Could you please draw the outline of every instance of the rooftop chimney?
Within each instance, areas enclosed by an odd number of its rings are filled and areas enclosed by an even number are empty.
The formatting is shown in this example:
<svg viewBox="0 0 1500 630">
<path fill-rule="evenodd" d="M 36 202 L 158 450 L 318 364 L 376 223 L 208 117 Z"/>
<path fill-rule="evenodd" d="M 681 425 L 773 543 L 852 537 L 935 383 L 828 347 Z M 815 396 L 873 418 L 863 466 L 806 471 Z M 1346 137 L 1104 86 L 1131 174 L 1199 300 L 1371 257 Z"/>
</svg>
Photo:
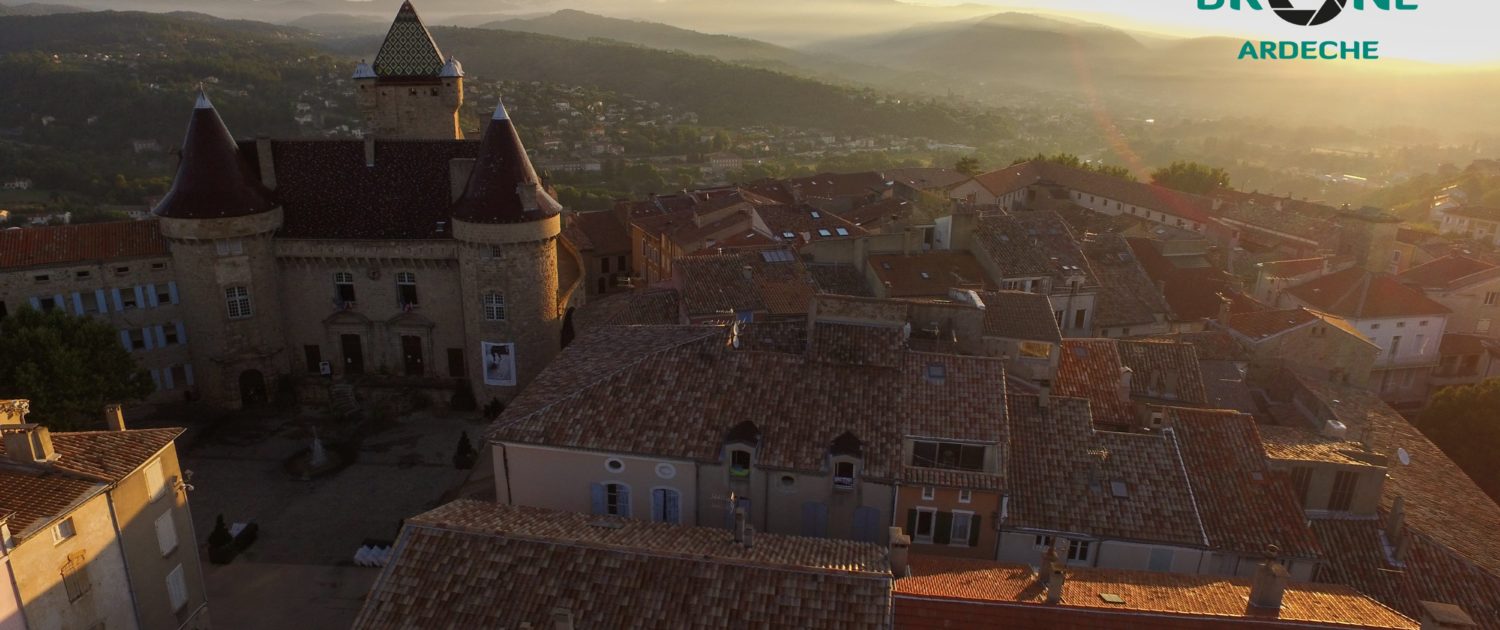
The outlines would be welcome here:
<svg viewBox="0 0 1500 630">
<path fill-rule="evenodd" d="M 888 555 L 893 574 L 897 578 L 906 577 L 910 575 L 909 556 L 910 538 L 904 534 L 901 527 L 890 527 L 888 531 L 889 543 L 889 550 Z"/>
<path fill-rule="evenodd" d="M 1047 591 L 1046 602 L 1053 604 L 1060 603 L 1063 597 L 1063 588 L 1065 581 L 1065 574 L 1061 567 L 1055 567 L 1050 573 L 1046 586 Z"/>
<path fill-rule="evenodd" d="M 1049 584 L 1052 578 L 1052 574 L 1060 568 L 1058 556 L 1055 545 L 1048 545 L 1042 554 L 1039 566 L 1039 582 L 1044 585 Z"/>
<path fill-rule="evenodd" d="M 10 459 L 21 464 L 49 463 L 57 459 L 50 437 L 50 431 L 45 427 L 38 424 L 7 425 L 3 433 L 3 442 Z"/>
<path fill-rule="evenodd" d="M 747 524 L 744 530 L 743 537 L 743 545 L 747 548 L 753 548 L 754 526 L 750 524 Z"/>
<path fill-rule="evenodd" d="M 1222 293 L 1217 294 L 1220 301 L 1220 305 L 1218 313 L 1218 321 L 1221 325 L 1226 324 L 1229 317 L 1232 305 L 1232 301 L 1229 297 Z"/>
<path fill-rule="evenodd" d="M 1122 367 L 1120 371 L 1120 379 L 1118 395 L 1121 402 L 1129 402 L 1131 398 L 1131 394 L 1133 378 L 1133 369 L 1129 367 Z"/>
<path fill-rule="evenodd" d="M 742 507 L 736 507 L 734 511 L 734 542 L 739 543 L 743 543 L 745 539 L 745 532 L 747 524 L 747 517 L 746 510 Z"/>
<path fill-rule="evenodd" d="M 562 608 L 554 608 L 552 612 L 553 630 L 573 630 L 575 626 L 572 612 L 568 609 Z"/>
<path fill-rule="evenodd" d="M 1268 548 L 1268 556 L 1263 563 L 1258 566 L 1253 577 L 1249 599 L 1249 605 L 1256 608 L 1271 609 L 1280 609 L 1289 573 L 1276 559 L 1275 555 L 1278 550 L 1274 545 Z"/>
<path fill-rule="evenodd" d="M 25 417 L 29 412 L 29 400 L 23 399 L 16 399 L 12 400 L 0 400 L 0 426 L 17 425 L 25 424 Z"/>
<path fill-rule="evenodd" d="M 107 404 L 104 409 L 104 417 L 106 425 L 110 431 L 125 431 L 126 427 L 121 405 L 119 404 Z"/>
<path fill-rule="evenodd" d="M 1038 394 L 1038 405 L 1039 409 L 1045 410 L 1050 408 L 1051 384 L 1050 380 L 1039 380 L 1040 388 Z"/>
<path fill-rule="evenodd" d="M 1394 545 L 1401 539 L 1404 533 L 1404 496 L 1397 495 L 1394 499 L 1390 511 L 1388 512 L 1385 524 L 1385 534 L 1390 543 Z"/>
<path fill-rule="evenodd" d="M 1478 627 L 1477 623 L 1461 608 L 1452 604 L 1424 601 L 1420 601 L 1419 604 L 1422 610 L 1420 625 L 1420 630 L 1453 630 Z"/>
</svg>

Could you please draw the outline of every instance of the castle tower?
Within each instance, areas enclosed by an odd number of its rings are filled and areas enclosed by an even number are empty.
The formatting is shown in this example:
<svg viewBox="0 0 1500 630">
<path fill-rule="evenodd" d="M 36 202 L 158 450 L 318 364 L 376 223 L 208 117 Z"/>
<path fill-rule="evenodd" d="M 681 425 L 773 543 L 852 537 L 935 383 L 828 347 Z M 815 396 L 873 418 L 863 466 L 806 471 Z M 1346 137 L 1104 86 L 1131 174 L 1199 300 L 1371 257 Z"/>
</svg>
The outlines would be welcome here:
<svg viewBox="0 0 1500 630">
<path fill-rule="evenodd" d="M 461 243 L 459 251 L 465 327 L 471 349 L 480 354 L 479 369 L 471 378 L 477 400 L 482 404 L 492 398 L 507 400 L 533 379 L 559 351 L 563 310 L 559 298 L 558 262 L 561 206 L 543 189 L 506 111 L 500 104 L 483 134 L 478 154 L 464 191 L 453 209 L 453 237 Z"/>
<path fill-rule="evenodd" d="M 184 302 L 196 306 L 185 310 L 186 328 L 196 372 L 194 387 L 203 399 L 229 406 L 254 406 L 269 400 L 275 377 L 287 371 L 278 307 L 279 285 L 272 236 L 282 223 L 282 212 L 255 176 L 255 166 L 248 162 L 206 95 L 200 91 L 183 143 L 181 159 L 172 187 L 152 212 L 160 219 L 162 232 L 168 240 Z"/>
<path fill-rule="evenodd" d="M 1378 209 L 1366 207 L 1359 210 L 1341 212 L 1336 219 L 1341 229 L 1339 237 L 1339 254 L 1355 257 L 1356 265 L 1374 273 L 1398 273 L 1400 264 L 1396 257 L 1396 239 L 1401 220 Z"/>
<path fill-rule="evenodd" d="M 352 76 L 356 87 L 356 102 L 365 120 L 364 134 L 386 139 L 463 139 L 459 124 L 458 112 L 463 102 L 463 72 L 461 64 L 453 57 L 445 59 L 409 1 L 403 3 L 372 65 L 361 62 Z"/>
</svg>

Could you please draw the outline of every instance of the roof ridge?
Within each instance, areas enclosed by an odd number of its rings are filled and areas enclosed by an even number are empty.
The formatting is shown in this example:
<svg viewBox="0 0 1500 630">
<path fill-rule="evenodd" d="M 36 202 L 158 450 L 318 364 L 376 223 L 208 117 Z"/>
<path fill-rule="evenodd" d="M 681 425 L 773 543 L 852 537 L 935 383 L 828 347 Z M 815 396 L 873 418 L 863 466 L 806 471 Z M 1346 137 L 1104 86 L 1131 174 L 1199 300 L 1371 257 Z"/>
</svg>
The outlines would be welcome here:
<svg viewBox="0 0 1500 630">
<path fill-rule="evenodd" d="M 559 404 L 576 398 L 604 382 L 627 370 L 637 367 L 648 359 L 682 347 L 692 343 L 699 342 L 718 334 L 722 327 L 710 327 L 701 335 L 640 355 L 636 359 L 602 375 L 594 381 L 548 403 L 522 416 L 503 422 L 497 419 L 486 431 L 486 439 L 493 439 L 493 435 L 501 428 L 511 426 L 535 416 Z M 682 326 L 682 328 L 692 328 L 692 326 Z"/>
<path fill-rule="evenodd" d="M 1169 437 L 1182 472 L 1184 481 L 1199 529 L 1203 539 L 1204 546 L 1212 549 L 1212 544 L 1209 539 L 1203 519 L 1197 496 L 1193 489 L 1192 481 L 1175 432 L 1170 426 L 1161 430 L 1165 437 Z"/>
</svg>

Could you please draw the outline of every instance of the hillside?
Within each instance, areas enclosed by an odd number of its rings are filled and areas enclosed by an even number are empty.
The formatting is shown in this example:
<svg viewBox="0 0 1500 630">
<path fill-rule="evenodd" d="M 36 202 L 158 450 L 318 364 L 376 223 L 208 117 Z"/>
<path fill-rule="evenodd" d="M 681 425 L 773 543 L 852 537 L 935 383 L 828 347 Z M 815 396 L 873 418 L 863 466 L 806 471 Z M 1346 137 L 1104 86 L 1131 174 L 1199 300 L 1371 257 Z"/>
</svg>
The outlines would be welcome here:
<svg viewBox="0 0 1500 630">
<path fill-rule="evenodd" d="M 735 65 L 704 57 L 598 40 L 580 41 L 530 33 L 448 27 L 431 29 L 445 53 L 458 56 L 472 80 L 546 81 L 595 87 L 669 104 L 678 109 L 695 112 L 704 125 L 744 126 L 755 125 L 815 128 L 845 134 L 887 134 L 927 137 L 950 141 L 969 141 L 1001 135 L 1007 128 L 998 114 L 958 108 L 929 101 L 901 100 L 866 90 L 856 90 L 771 71 Z M 379 37 L 340 41 L 335 48 L 350 57 L 368 57 L 379 47 Z"/>
<path fill-rule="evenodd" d="M 69 13 L 82 12 L 86 10 L 84 9 L 68 5 L 39 3 L 23 3 L 19 4 L 0 4 L 0 16 L 40 16 Z"/>
<path fill-rule="evenodd" d="M 811 54 L 751 39 L 727 35 L 703 33 L 655 22 L 614 18 L 568 9 L 540 17 L 508 19 L 481 24 L 479 28 L 527 32 L 578 40 L 603 39 L 663 50 L 675 50 L 743 65 L 786 72 L 836 82 L 882 83 L 891 75 L 888 70 L 854 62 L 829 54 Z"/>
</svg>

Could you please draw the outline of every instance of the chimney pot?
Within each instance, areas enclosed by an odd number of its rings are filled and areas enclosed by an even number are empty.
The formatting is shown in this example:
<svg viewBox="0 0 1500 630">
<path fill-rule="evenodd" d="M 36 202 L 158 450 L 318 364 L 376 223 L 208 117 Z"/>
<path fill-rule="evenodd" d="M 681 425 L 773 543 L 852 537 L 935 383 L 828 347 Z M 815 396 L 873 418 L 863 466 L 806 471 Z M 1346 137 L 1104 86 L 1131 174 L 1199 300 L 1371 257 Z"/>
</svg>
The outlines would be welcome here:
<svg viewBox="0 0 1500 630">
<path fill-rule="evenodd" d="M 107 404 L 104 409 L 104 416 L 106 425 L 110 431 L 126 431 L 126 425 L 123 416 L 122 406 L 119 404 Z"/>
<path fill-rule="evenodd" d="M 1289 573 L 1275 558 L 1276 549 L 1273 545 L 1268 552 L 1268 556 L 1264 562 L 1258 566 L 1254 575 L 1249 596 L 1249 603 L 1251 607 L 1269 609 L 1281 609 L 1282 602 Z"/>
<path fill-rule="evenodd" d="M 735 526 L 734 533 L 734 543 L 743 543 L 745 539 L 745 531 L 747 524 L 747 516 L 744 507 L 736 507 L 734 511 L 734 522 Z"/>
<path fill-rule="evenodd" d="M 745 527 L 743 537 L 743 545 L 747 548 L 753 548 L 754 529 L 753 525 L 747 524 Z"/>
<path fill-rule="evenodd" d="M 553 630 L 573 630 L 575 626 L 572 612 L 568 609 L 562 608 L 555 608 L 552 612 Z"/>
<path fill-rule="evenodd" d="M 1039 382 L 1040 388 L 1038 395 L 1038 408 L 1045 410 L 1050 408 L 1051 386 L 1050 380 L 1043 380 Z"/>
<path fill-rule="evenodd" d="M 1065 583 L 1065 574 L 1061 567 L 1054 567 L 1050 574 L 1046 585 L 1047 589 L 1047 602 L 1053 604 L 1060 603 L 1063 597 L 1063 587 Z"/>
<path fill-rule="evenodd" d="M 909 562 L 909 556 L 910 538 L 904 534 L 902 528 L 893 526 L 888 529 L 889 545 L 888 555 L 893 575 L 897 578 L 907 577 L 910 573 Z"/>
<path fill-rule="evenodd" d="M 0 425 L 20 425 L 25 423 L 25 418 L 29 411 L 29 400 L 25 399 L 15 399 L 13 400 L 0 400 Z"/>
<path fill-rule="evenodd" d="M 1128 367 L 1122 367 L 1120 373 L 1120 379 L 1118 395 L 1121 402 L 1129 402 L 1131 398 L 1132 385 L 1133 379 L 1133 370 Z"/>
</svg>

